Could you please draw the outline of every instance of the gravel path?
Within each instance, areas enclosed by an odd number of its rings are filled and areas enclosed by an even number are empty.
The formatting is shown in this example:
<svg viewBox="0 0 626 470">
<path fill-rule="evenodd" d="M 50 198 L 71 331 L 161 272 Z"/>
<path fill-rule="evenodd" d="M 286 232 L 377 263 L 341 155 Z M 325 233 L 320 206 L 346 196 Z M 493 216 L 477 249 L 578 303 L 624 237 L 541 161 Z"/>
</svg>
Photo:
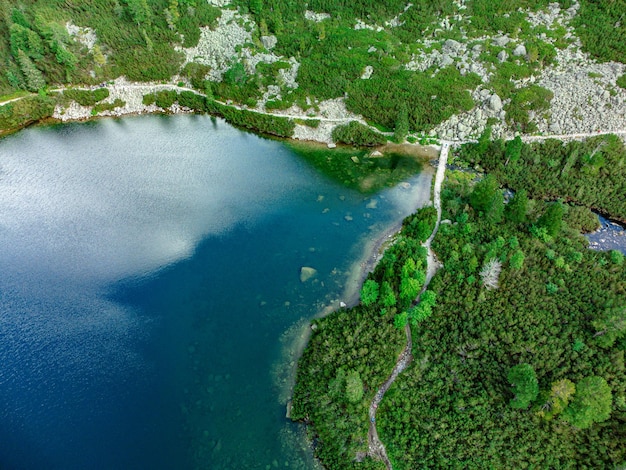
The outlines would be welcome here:
<svg viewBox="0 0 626 470">
<path fill-rule="evenodd" d="M 375 395 L 369 407 L 369 415 L 370 423 L 368 435 L 369 456 L 383 461 L 388 469 L 392 470 L 392 465 L 387 455 L 384 445 L 379 439 L 376 426 L 376 411 L 385 394 L 399 375 L 407 368 L 412 359 L 412 338 L 410 324 L 405 325 L 405 332 L 407 343 L 403 351 L 400 355 L 389 378 L 384 382 Z M 427 267 L 427 278 L 420 294 L 424 292 L 432 278 L 441 265 L 437 260 L 431 248 L 431 243 L 437 233 L 441 219 L 441 199 L 440 195 L 445 173 L 450 144 L 449 142 L 444 142 L 441 148 L 434 186 L 434 205 L 437 211 L 437 218 L 435 226 L 430 236 L 423 245 L 428 250 Z"/>
</svg>

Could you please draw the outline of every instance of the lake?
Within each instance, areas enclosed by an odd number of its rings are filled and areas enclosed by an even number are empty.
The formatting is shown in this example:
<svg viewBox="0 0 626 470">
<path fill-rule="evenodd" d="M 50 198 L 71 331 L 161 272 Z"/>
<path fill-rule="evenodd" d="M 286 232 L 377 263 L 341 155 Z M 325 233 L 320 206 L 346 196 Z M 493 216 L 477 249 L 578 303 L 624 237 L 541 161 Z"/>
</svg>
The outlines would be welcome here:
<svg viewBox="0 0 626 470">
<path fill-rule="evenodd" d="M 319 171 L 283 143 L 245 133 L 206 115 L 136 117 L 30 128 L 0 141 L 0 468 L 21 469 L 251 468 L 316 468 L 301 425 L 291 423 L 284 415 L 293 373 L 309 320 L 329 306 L 337 306 L 356 287 L 358 266 L 370 244 L 425 201 L 433 172 L 429 167 L 406 183 L 368 195 L 342 185 Z M 301 267 L 314 267 L 316 275 L 302 283 Z"/>
</svg>

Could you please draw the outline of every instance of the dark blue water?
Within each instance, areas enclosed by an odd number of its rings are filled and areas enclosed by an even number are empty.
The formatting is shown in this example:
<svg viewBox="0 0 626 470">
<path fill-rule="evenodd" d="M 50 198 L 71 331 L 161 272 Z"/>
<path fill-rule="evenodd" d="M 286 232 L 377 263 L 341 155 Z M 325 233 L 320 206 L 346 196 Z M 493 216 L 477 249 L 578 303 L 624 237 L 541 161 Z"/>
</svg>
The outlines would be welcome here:
<svg viewBox="0 0 626 470">
<path fill-rule="evenodd" d="M 278 142 L 265 140 L 202 116 L 153 116 L 28 129 L 0 141 L 0 468 L 18 469 L 253 468 L 313 468 L 314 464 L 301 427 L 285 419 L 285 404 L 303 325 L 323 308 L 342 300 L 347 280 L 366 243 L 413 210 L 419 195 L 428 193 L 430 174 L 415 178 L 411 188 L 400 187 L 367 197 L 328 181 Z M 317 269 L 316 277 L 302 283 L 299 276 L 303 265 Z"/>
<path fill-rule="evenodd" d="M 586 235 L 587 239 L 589 240 L 591 249 L 602 251 L 617 250 L 625 254 L 626 254 L 626 231 L 623 226 L 615 222 L 613 222 L 597 214 L 600 224 L 600 228 L 594 232 Z"/>
</svg>

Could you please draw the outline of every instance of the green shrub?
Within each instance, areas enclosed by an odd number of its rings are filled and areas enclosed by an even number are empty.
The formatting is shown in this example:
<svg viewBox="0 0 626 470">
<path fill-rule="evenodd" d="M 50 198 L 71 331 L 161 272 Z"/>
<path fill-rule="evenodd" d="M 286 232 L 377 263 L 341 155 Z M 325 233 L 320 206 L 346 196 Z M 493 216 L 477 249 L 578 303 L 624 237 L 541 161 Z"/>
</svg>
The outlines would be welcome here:
<svg viewBox="0 0 626 470">
<path fill-rule="evenodd" d="M 170 107 L 177 101 L 178 95 L 175 90 L 161 90 L 155 93 L 155 104 L 161 108 L 166 109 Z"/>
<path fill-rule="evenodd" d="M 332 137 L 335 142 L 349 144 L 353 144 L 359 146 L 376 146 L 381 145 L 387 142 L 386 137 L 372 130 L 368 127 L 355 121 L 351 121 L 350 123 L 345 125 L 336 127 L 332 132 Z"/>
<path fill-rule="evenodd" d="M 68 89 L 64 90 L 63 95 L 65 97 L 73 100 L 83 106 L 92 106 L 101 101 L 109 96 L 109 90 L 106 88 L 99 88 L 95 90 L 90 90 Z"/>
<path fill-rule="evenodd" d="M 38 96 L 31 96 L 0 106 L 0 130 L 8 131 L 19 128 L 52 116 L 56 104 L 56 100 L 48 96 Z"/>
</svg>

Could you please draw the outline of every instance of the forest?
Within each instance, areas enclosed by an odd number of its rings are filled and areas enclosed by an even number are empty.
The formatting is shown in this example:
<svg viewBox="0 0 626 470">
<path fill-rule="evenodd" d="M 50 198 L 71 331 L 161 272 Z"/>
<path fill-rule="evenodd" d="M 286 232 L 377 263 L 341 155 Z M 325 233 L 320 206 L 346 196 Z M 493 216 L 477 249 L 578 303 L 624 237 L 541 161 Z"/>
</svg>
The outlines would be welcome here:
<svg viewBox="0 0 626 470">
<path fill-rule="evenodd" d="M 319 457 L 331 468 L 385 468 L 381 463 L 365 457 L 367 437 L 367 409 L 376 390 L 388 376 L 378 370 L 381 362 L 393 362 L 403 347 L 402 327 L 411 322 L 414 360 L 386 394 L 377 413 L 377 428 L 394 468 L 617 468 L 626 461 L 626 378 L 624 363 L 626 344 L 626 264 L 620 251 L 598 252 L 590 250 L 580 228 L 589 225 L 589 209 L 567 200 L 520 188 L 505 200 L 503 174 L 497 171 L 478 178 L 473 171 L 449 171 L 442 194 L 444 220 L 432 246 L 443 265 L 427 289 L 425 307 L 417 310 L 408 299 L 419 291 L 423 262 L 421 242 L 432 227 L 433 209 L 425 209 L 406 221 L 400 234 L 363 286 L 360 305 L 316 321 L 312 339 L 300 362 L 294 401 L 294 418 L 311 422 Z M 597 147 L 598 138 L 579 144 L 567 144 L 568 154 L 577 148 L 581 156 Z M 554 156 L 554 145 L 533 148 L 544 159 Z M 476 149 L 464 148 L 459 156 L 475 155 Z M 564 180 L 580 178 L 573 170 Z M 388 347 L 383 358 L 380 349 L 383 343 Z M 615 142 L 607 136 L 607 147 Z"/>
</svg>

